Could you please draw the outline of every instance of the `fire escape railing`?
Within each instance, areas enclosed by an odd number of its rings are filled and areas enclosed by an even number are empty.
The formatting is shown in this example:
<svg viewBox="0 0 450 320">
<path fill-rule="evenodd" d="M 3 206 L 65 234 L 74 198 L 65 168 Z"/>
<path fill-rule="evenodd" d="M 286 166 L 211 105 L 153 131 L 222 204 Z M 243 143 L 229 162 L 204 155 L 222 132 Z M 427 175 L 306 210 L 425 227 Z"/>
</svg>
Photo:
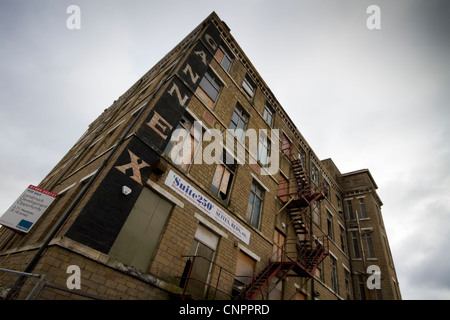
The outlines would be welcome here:
<svg viewBox="0 0 450 320">
<path fill-rule="evenodd" d="M 296 238 L 288 241 L 277 249 L 270 258 L 267 265 L 255 277 L 238 276 L 218 265 L 212 261 L 202 256 L 187 256 L 189 264 L 185 269 L 180 285 L 183 289 L 182 298 L 200 298 L 209 297 L 215 299 L 218 292 L 234 299 L 255 299 L 259 296 L 263 297 L 263 290 L 276 275 L 277 279 L 275 286 L 293 270 L 295 276 L 306 277 L 314 277 L 317 267 L 329 253 L 329 239 L 327 235 L 316 236 L 310 231 L 311 217 L 305 213 L 314 202 L 325 198 L 325 193 L 323 185 L 310 182 L 310 179 L 303 166 L 301 160 L 288 157 L 294 173 L 294 183 L 284 183 L 285 191 L 282 187 L 278 191 L 278 198 L 284 204 L 283 209 L 287 209 L 296 234 Z M 218 268 L 216 279 L 202 279 L 192 276 L 192 270 L 199 259 L 205 259 L 210 262 L 210 268 Z M 233 294 L 219 288 L 221 277 L 225 274 L 231 275 L 236 279 L 248 278 L 247 284 L 239 288 L 238 294 Z M 200 297 L 195 297 L 189 293 L 188 285 L 193 282 L 202 283 L 204 290 Z"/>
</svg>

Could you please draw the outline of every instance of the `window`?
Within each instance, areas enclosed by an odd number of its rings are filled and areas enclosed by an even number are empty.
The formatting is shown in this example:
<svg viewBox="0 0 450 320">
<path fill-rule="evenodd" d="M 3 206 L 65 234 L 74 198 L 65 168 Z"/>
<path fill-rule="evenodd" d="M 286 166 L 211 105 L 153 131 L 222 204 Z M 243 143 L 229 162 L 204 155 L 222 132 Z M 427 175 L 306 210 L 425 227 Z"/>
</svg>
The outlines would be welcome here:
<svg viewBox="0 0 450 320">
<path fill-rule="evenodd" d="M 278 183 L 278 187 L 277 194 L 279 199 L 283 202 L 287 202 L 289 199 L 289 180 L 282 175 L 280 173 Z"/>
<path fill-rule="evenodd" d="M 331 201 L 331 196 L 330 187 L 329 183 L 325 181 L 325 195 L 328 200 Z"/>
<path fill-rule="evenodd" d="M 221 45 L 216 52 L 215 57 L 216 59 L 227 72 L 229 70 L 233 59 L 232 60 L 231 56 L 225 48 Z"/>
<path fill-rule="evenodd" d="M 329 212 L 327 212 L 327 225 L 328 235 L 330 238 L 330 239 L 334 240 L 333 223 L 333 217 L 331 213 Z"/>
<path fill-rule="evenodd" d="M 312 181 L 317 185 L 319 181 L 318 172 L 318 170 L 316 166 L 314 165 L 312 165 L 311 172 L 312 177 Z"/>
<path fill-rule="evenodd" d="M 249 223 L 254 227 L 259 228 L 260 222 L 261 210 L 262 212 L 263 197 L 264 193 L 262 187 L 254 181 L 253 182 L 251 188 L 248 204 L 246 218 Z"/>
<path fill-rule="evenodd" d="M 248 255 L 241 251 L 239 251 L 238 254 L 236 268 L 235 276 L 233 284 L 233 296 L 237 296 L 245 287 L 248 284 L 252 281 L 255 268 L 256 261 Z"/>
<path fill-rule="evenodd" d="M 350 220 L 354 220 L 355 219 L 352 206 L 352 200 L 347 200 L 347 206 L 349 217 Z"/>
<path fill-rule="evenodd" d="M 344 228 L 340 225 L 339 227 L 340 231 L 340 236 L 341 248 L 344 253 L 346 252 L 346 247 L 345 232 Z"/>
<path fill-rule="evenodd" d="M 245 132 L 247 125 L 249 117 L 248 115 L 243 109 L 240 105 L 236 105 L 229 127 L 229 129 L 231 129 L 238 130 L 235 133 L 241 143 L 243 141 L 245 136 Z"/>
<path fill-rule="evenodd" d="M 337 267 L 337 261 L 332 255 L 331 258 L 331 280 L 332 288 L 334 292 L 339 293 L 338 286 Z"/>
<path fill-rule="evenodd" d="M 366 208 L 365 205 L 364 200 L 363 198 L 359 198 L 360 207 L 361 213 L 361 217 L 363 218 L 367 218 Z"/>
<path fill-rule="evenodd" d="M 269 291 L 268 300 L 282 300 L 283 284 L 283 282 L 279 277 L 275 276 L 269 281 L 268 288 L 269 286 Z"/>
<path fill-rule="evenodd" d="M 359 275 L 358 278 L 358 284 L 360 296 L 360 300 L 366 300 L 366 295 L 365 291 L 366 283 L 363 275 Z"/>
<path fill-rule="evenodd" d="M 164 154 L 170 157 L 175 164 L 180 165 L 183 170 L 187 171 L 192 163 L 196 151 L 198 147 L 202 132 L 201 131 L 201 127 L 194 126 L 194 121 L 190 118 L 184 115 L 181 120 L 176 129 L 173 133 L 170 140 L 165 149 Z"/>
<path fill-rule="evenodd" d="M 263 117 L 267 124 L 271 127 L 273 126 L 274 115 L 274 111 L 272 107 L 267 103 L 266 103 L 264 111 Z"/>
<path fill-rule="evenodd" d="M 336 200 L 338 212 L 340 216 L 344 219 L 342 208 L 341 199 L 336 193 Z"/>
<path fill-rule="evenodd" d="M 202 79 L 198 88 L 196 92 L 204 103 L 209 107 L 212 108 L 218 96 L 222 86 L 220 82 L 213 75 L 211 71 L 207 71 Z"/>
<path fill-rule="evenodd" d="M 210 190 L 215 195 L 225 202 L 228 202 L 231 192 L 231 188 L 236 168 L 236 164 L 228 164 L 226 160 L 226 154 L 225 150 L 222 155 L 222 164 L 218 164 L 215 172 Z"/>
<path fill-rule="evenodd" d="M 366 244 L 367 246 L 368 258 L 375 258 L 374 248 L 373 245 L 371 235 L 371 233 L 369 232 L 365 234 Z"/>
<path fill-rule="evenodd" d="M 242 87 L 247 94 L 248 94 L 250 98 L 253 98 L 255 91 L 256 87 L 255 85 L 248 75 L 246 75 L 243 81 L 242 86 Z"/>
<path fill-rule="evenodd" d="M 324 280 L 323 267 L 323 261 L 318 264 L 314 275 L 319 279 L 323 281 Z"/>
<path fill-rule="evenodd" d="M 304 169 L 306 169 L 306 152 L 301 148 L 299 148 L 298 157 L 301 161 L 301 163 Z"/>
<path fill-rule="evenodd" d="M 353 248 L 354 252 L 354 258 L 360 258 L 359 243 L 358 245 L 359 240 L 358 237 L 357 232 L 351 232 Z"/>
<path fill-rule="evenodd" d="M 211 191 L 216 195 L 220 197 L 222 201 L 227 201 L 229 197 L 231 185 L 233 178 L 233 174 L 226 166 L 222 164 L 218 164 L 214 175 L 213 180 L 211 187 Z"/>
<path fill-rule="evenodd" d="M 319 202 L 317 201 L 315 201 L 313 205 L 314 209 L 313 210 L 313 220 L 319 227 L 320 225 L 320 213 Z"/>
<path fill-rule="evenodd" d="M 260 131 L 259 138 L 258 149 L 257 160 L 261 163 L 263 167 L 267 167 L 269 164 L 269 157 L 271 146 L 271 144 L 266 134 L 262 131 Z"/>
<path fill-rule="evenodd" d="M 187 286 L 187 291 L 199 298 L 205 298 L 209 281 L 212 261 L 214 260 L 215 252 L 220 238 L 214 233 L 200 224 L 195 234 L 195 238 L 192 244 L 189 256 L 196 256 L 194 263 L 191 268 L 190 280 Z"/>
<path fill-rule="evenodd" d="M 347 300 L 350 300 L 351 298 L 350 280 L 350 275 L 349 271 L 345 270 L 345 282 L 346 292 L 346 296 Z"/>
<path fill-rule="evenodd" d="M 291 143 L 290 141 L 284 133 L 283 132 L 282 143 L 282 153 L 288 157 L 289 158 L 291 154 Z"/>
<path fill-rule="evenodd" d="M 285 250 L 285 246 L 286 238 L 282 233 L 275 229 L 274 234 L 274 239 L 273 252 L 271 257 L 270 260 L 272 263 L 273 261 L 282 262 L 283 260 L 283 254 Z"/>
<path fill-rule="evenodd" d="M 127 265 L 133 266 L 143 272 L 148 272 L 152 256 L 159 243 L 160 238 L 173 207 L 171 203 L 159 196 L 148 188 L 144 188 L 138 198 L 108 254 L 110 258 L 118 260 Z"/>
</svg>

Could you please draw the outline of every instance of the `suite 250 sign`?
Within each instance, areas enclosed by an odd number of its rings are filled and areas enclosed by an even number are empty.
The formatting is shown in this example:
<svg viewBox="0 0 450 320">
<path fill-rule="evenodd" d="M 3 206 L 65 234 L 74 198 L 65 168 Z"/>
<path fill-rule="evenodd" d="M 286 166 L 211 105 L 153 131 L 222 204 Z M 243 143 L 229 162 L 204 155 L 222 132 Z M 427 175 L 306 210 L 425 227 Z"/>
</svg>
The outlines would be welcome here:
<svg viewBox="0 0 450 320">
<path fill-rule="evenodd" d="M 168 174 L 165 183 L 169 187 L 198 208 L 207 215 L 216 221 L 248 245 L 250 240 L 250 232 L 233 218 L 222 210 L 207 197 L 206 197 L 177 174 L 171 170 Z"/>
</svg>

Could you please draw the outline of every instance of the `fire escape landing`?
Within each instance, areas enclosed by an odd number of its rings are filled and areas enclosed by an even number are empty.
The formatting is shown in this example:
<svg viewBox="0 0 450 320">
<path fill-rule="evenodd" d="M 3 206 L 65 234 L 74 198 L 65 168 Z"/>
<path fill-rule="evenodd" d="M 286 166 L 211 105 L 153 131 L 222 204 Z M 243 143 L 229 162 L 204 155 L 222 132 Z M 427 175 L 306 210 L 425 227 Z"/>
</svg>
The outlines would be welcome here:
<svg viewBox="0 0 450 320">
<path fill-rule="evenodd" d="M 295 239 L 287 241 L 276 249 L 265 268 L 245 285 L 238 288 L 238 293 L 231 296 L 234 300 L 253 300 L 262 297 L 263 289 L 270 284 L 275 286 L 287 276 L 306 277 L 313 278 L 318 265 L 324 260 L 329 253 L 329 244 L 327 235 L 318 236 L 313 235 L 309 227 L 310 221 L 307 212 L 314 202 L 325 198 L 324 189 L 311 182 L 299 158 L 289 160 L 294 173 L 294 183 L 289 183 L 293 188 L 286 187 L 284 192 L 278 193 L 279 200 L 284 204 L 283 209 L 287 210 L 296 234 Z M 197 282 L 209 288 L 209 292 L 214 292 L 213 299 L 217 293 L 223 293 L 219 288 L 221 274 L 233 274 L 211 261 L 209 262 L 220 270 L 215 286 L 192 276 L 191 272 L 199 260 L 206 259 L 200 256 L 191 256 L 192 263 L 186 270 L 187 274 L 182 277 L 182 283 L 183 293 L 180 297 L 194 299 L 193 295 L 187 294 L 188 283 Z"/>
</svg>

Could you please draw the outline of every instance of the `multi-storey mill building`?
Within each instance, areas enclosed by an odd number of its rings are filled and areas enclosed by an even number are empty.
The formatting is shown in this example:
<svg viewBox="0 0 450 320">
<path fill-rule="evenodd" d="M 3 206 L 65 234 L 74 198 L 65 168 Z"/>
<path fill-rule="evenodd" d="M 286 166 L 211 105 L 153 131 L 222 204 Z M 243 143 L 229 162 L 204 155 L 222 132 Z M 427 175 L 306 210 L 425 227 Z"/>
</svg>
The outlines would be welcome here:
<svg viewBox="0 0 450 320">
<path fill-rule="evenodd" d="M 0 228 L 0 268 L 46 276 L 48 284 L 39 293 L 39 299 L 78 298 L 72 292 L 112 299 L 309 299 L 402 299 L 380 208 L 382 203 L 376 192 L 377 185 L 367 169 L 341 174 L 331 159 L 320 161 L 314 152 L 232 36 L 229 27 L 213 13 L 97 118 L 84 134 L 38 186 L 59 195 L 28 233 L 19 233 L 5 227 Z M 0 272 L 3 298 L 18 299 L 25 297 L 33 287 L 30 277 L 15 278 Z M 238 134 L 233 137 L 234 151 L 225 144 L 226 129 L 266 130 L 266 135 L 259 133 L 256 154 L 250 146 L 250 138 Z M 210 129 L 217 129 L 224 137 L 216 161 L 208 164 L 205 157 L 214 155 L 202 137 Z M 81 289 L 67 289 L 68 266 L 80 267 Z M 238 146 L 245 146 L 245 159 L 239 163 L 236 153 Z M 267 160 L 279 158 L 279 166 L 274 173 Z M 375 288 L 367 285 L 375 278 L 380 280 Z M 379 273 L 373 273 L 369 266 L 378 267 Z M 188 145 L 181 153 L 176 147 Z"/>
</svg>

